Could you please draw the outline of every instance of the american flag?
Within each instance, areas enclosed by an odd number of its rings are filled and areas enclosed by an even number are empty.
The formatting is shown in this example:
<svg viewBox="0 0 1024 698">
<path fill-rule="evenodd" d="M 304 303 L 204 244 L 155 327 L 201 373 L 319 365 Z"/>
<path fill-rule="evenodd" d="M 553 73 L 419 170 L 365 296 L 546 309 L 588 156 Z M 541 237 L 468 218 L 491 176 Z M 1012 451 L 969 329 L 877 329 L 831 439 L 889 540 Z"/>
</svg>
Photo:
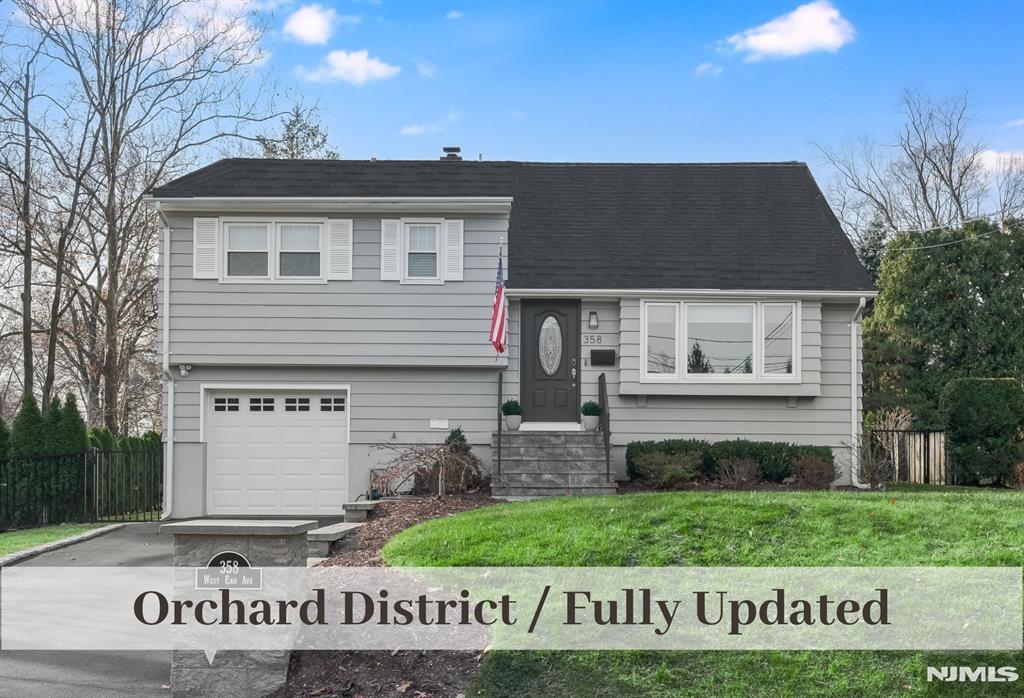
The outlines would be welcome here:
<svg viewBox="0 0 1024 698">
<path fill-rule="evenodd" d="M 503 353 L 506 347 L 508 330 L 507 321 L 508 316 L 501 253 L 499 249 L 496 283 L 493 305 L 489 339 L 491 344 L 499 354 Z"/>
</svg>

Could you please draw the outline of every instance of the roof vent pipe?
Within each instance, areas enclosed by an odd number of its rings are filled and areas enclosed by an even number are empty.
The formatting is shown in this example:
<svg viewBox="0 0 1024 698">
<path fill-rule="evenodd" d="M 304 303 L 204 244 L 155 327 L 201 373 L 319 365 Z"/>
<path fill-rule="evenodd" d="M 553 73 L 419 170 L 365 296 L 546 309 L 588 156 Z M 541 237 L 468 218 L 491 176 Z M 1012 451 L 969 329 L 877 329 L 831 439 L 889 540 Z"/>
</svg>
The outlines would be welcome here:
<svg viewBox="0 0 1024 698">
<path fill-rule="evenodd" d="M 463 159 L 460 154 L 461 152 L 461 148 L 456 146 L 451 146 L 447 147 L 443 147 L 443 152 L 446 154 L 440 159 L 443 160 L 461 161 Z"/>
</svg>

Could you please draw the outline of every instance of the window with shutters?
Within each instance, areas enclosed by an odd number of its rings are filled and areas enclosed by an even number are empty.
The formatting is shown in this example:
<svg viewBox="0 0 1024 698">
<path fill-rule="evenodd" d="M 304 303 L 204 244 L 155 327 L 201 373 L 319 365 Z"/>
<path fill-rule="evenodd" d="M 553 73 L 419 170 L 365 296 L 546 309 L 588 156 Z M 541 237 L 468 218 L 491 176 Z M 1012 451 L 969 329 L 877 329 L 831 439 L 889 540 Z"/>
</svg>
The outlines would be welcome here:
<svg viewBox="0 0 1024 698">
<path fill-rule="evenodd" d="M 223 283 L 325 283 L 329 280 L 352 280 L 353 221 L 349 219 L 321 219 L 301 218 L 267 219 L 244 218 L 238 219 L 197 219 L 194 253 L 195 278 L 218 278 Z M 220 247 L 219 276 L 214 265 L 206 270 L 207 258 L 216 259 Z M 222 243 L 218 247 L 216 232 L 219 226 Z"/>
<path fill-rule="evenodd" d="M 407 223 L 405 227 L 404 235 L 405 247 L 405 279 L 412 281 L 438 281 L 441 277 L 439 269 L 440 247 L 440 225 L 433 223 Z"/>
</svg>

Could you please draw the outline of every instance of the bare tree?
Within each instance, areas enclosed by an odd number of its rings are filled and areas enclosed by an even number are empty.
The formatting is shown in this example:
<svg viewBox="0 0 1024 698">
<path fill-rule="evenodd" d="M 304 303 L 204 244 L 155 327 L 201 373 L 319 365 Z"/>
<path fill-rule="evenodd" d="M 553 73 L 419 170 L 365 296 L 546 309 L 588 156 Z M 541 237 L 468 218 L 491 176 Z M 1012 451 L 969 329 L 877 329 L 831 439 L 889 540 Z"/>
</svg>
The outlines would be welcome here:
<svg viewBox="0 0 1024 698">
<path fill-rule="evenodd" d="M 1005 194 L 1000 196 L 1000 185 L 986 158 L 984 145 L 970 136 L 970 103 L 965 93 L 939 101 L 910 88 L 904 90 L 901 99 L 903 122 L 891 144 L 883 145 L 863 137 L 838 148 L 818 146 L 837 174 L 828 193 L 833 206 L 848 232 L 857 241 L 864 239 L 873 223 L 881 222 L 887 231 L 916 230 L 958 225 L 993 212 L 992 207 L 998 206 L 997 216 L 1004 218 L 1018 214 L 1024 203 L 1023 186 L 1014 183 L 1024 178 L 1019 163 L 1010 163 L 1003 179 L 1010 183 Z"/>
<path fill-rule="evenodd" d="M 339 159 L 339 153 L 330 143 L 326 129 L 320 124 L 320 112 L 317 106 L 308 107 L 296 102 L 284 117 L 279 134 L 265 133 L 256 137 L 260 157 L 279 159 Z"/>
<path fill-rule="evenodd" d="M 264 58 L 259 47 L 260 29 L 239 3 L 202 0 L 51 0 L 46 3 L 15 0 L 28 40 L 39 44 L 42 58 L 48 62 L 47 107 L 32 124 L 30 134 L 50 156 L 59 194 L 51 194 L 53 233 L 40 256 L 51 271 L 48 320 L 61 330 L 49 332 L 45 389 L 52 390 L 55 356 L 60 352 L 81 387 L 90 419 L 120 433 L 131 418 L 130 405 L 141 404 L 138 390 L 159 390 L 146 363 L 155 360 L 156 258 L 159 224 L 143 196 L 153 186 L 188 169 L 206 148 L 224 139 L 249 138 L 248 128 L 274 117 L 265 106 L 262 85 L 254 83 L 255 67 Z"/>
</svg>

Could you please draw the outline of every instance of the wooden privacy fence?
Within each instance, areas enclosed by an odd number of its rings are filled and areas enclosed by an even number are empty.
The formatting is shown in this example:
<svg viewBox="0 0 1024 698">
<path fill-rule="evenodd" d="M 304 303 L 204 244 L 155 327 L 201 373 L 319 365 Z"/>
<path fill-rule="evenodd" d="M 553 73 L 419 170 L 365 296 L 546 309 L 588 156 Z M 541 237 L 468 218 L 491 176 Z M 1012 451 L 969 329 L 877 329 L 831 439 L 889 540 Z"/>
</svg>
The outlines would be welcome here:
<svg viewBox="0 0 1024 698">
<path fill-rule="evenodd" d="M 880 430 L 872 430 L 871 435 L 875 445 L 881 447 L 889 457 L 893 466 L 894 481 L 903 483 L 943 485 L 952 484 L 952 472 L 946 450 L 945 433 L 937 431 Z"/>
</svg>

